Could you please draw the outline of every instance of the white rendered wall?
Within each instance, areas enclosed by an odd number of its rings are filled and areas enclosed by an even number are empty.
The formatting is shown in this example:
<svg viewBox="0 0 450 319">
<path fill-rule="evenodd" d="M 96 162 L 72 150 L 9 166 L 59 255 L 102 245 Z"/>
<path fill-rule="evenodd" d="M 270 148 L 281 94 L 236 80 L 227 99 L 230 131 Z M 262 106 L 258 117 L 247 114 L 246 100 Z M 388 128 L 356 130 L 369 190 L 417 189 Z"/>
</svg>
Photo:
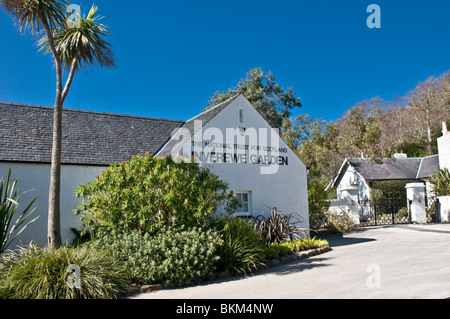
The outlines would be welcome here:
<svg viewBox="0 0 450 319">
<path fill-rule="evenodd" d="M 18 179 L 17 187 L 20 193 L 33 190 L 21 197 L 18 211 L 29 203 L 36 194 L 40 194 L 32 207 L 36 209 L 31 218 L 40 216 L 38 220 L 29 226 L 16 240 L 9 248 L 14 250 L 20 242 L 27 244 L 34 240 L 41 248 L 47 245 L 47 233 L 48 199 L 50 175 L 50 165 L 44 164 L 28 164 L 6 163 L 0 163 L 0 177 L 7 178 L 9 168 L 12 168 L 12 180 Z M 63 166 L 61 176 L 61 231 L 63 243 L 71 243 L 74 237 L 69 227 L 81 228 L 80 216 L 74 216 L 74 208 L 81 202 L 75 198 L 75 191 L 79 185 L 84 184 L 95 179 L 95 175 L 100 175 L 105 168 L 100 167 L 78 166 Z"/>
<path fill-rule="evenodd" d="M 450 196 L 446 196 L 442 197 L 439 197 L 439 201 L 441 206 L 440 214 L 441 212 L 441 221 L 444 222 L 450 222 Z"/>
</svg>

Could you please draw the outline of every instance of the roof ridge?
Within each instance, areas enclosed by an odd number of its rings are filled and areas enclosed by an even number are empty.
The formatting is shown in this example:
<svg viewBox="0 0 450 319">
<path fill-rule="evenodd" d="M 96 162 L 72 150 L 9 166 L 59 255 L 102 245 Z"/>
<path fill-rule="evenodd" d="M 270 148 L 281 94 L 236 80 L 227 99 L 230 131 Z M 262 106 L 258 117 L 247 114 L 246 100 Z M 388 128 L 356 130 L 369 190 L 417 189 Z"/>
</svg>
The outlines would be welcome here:
<svg viewBox="0 0 450 319">
<path fill-rule="evenodd" d="M 127 114 L 115 113 L 96 111 L 79 109 L 69 108 L 63 108 L 64 112 L 86 113 L 100 115 L 112 116 L 123 117 L 152 120 L 161 121 L 168 121 L 173 122 L 186 123 L 186 121 L 182 120 L 169 119 L 152 117 Z M 0 105 L 2 104 L 8 106 L 28 107 L 32 108 L 43 109 L 53 109 L 53 107 L 47 106 L 37 105 L 18 103 L 8 102 L 4 102 L 0 101 Z"/>
<path fill-rule="evenodd" d="M 419 177 L 422 166 L 424 159 L 423 157 L 420 162 L 420 164 L 417 171 L 416 178 L 414 179 L 418 179 L 418 177 Z"/>
<path fill-rule="evenodd" d="M 186 122 L 190 122 L 201 116 L 214 110 L 222 106 L 224 105 L 222 104 L 228 103 L 235 99 L 241 95 L 243 94 L 241 93 L 240 93 L 228 99 L 227 100 L 220 103 L 219 104 L 212 107 L 211 108 L 204 111 L 192 118 L 186 121 Z"/>
</svg>

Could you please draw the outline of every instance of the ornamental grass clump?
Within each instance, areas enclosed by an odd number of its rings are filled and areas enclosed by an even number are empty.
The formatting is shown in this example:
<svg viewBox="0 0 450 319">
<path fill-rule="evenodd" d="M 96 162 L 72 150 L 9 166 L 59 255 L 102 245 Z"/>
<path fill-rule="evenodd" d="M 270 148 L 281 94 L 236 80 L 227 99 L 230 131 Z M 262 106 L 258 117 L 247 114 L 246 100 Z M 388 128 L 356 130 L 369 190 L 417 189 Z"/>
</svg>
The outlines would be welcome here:
<svg viewBox="0 0 450 319">
<path fill-rule="evenodd" d="M 129 285 L 123 264 L 118 261 L 106 250 L 97 250 L 84 246 L 76 249 L 63 246 L 57 250 L 48 248 L 42 249 L 32 246 L 16 252 L 5 253 L 0 260 L 0 299 L 114 299 L 125 293 Z M 77 275 L 72 271 L 76 268 L 80 271 Z M 75 285 L 71 280 L 77 281 Z"/>
<path fill-rule="evenodd" d="M 254 270 L 263 263 L 264 242 L 260 235 L 254 228 L 254 223 L 240 218 L 226 218 L 217 220 L 216 230 L 220 233 L 222 240 L 218 250 L 218 253 L 220 257 L 219 266 L 220 271 L 227 270 L 234 274 L 240 275 L 245 274 Z"/>
</svg>

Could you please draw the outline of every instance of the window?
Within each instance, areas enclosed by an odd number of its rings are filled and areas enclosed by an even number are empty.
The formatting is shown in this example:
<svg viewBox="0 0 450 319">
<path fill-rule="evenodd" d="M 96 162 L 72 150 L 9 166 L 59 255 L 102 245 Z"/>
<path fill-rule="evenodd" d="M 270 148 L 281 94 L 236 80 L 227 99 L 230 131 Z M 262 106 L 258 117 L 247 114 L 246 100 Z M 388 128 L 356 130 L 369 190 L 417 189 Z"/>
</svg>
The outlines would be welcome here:
<svg viewBox="0 0 450 319">
<path fill-rule="evenodd" d="M 242 207 L 238 208 L 237 213 L 238 216 L 247 216 L 251 215 L 251 193 L 249 192 L 237 192 L 237 195 L 238 199 L 242 205 Z"/>
<path fill-rule="evenodd" d="M 240 123 L 243 123 L 244 121 L 244 115 L 243 110 L 240 110 L 239 113 Z"/>
</svg>

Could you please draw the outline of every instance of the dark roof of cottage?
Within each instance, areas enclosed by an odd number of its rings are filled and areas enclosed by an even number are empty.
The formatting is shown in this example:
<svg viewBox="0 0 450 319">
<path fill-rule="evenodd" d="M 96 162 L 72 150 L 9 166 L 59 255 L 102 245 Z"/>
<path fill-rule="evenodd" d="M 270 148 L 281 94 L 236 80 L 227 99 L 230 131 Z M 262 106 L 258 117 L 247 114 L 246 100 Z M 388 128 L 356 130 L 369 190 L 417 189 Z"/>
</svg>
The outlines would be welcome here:
<svg viewBox="0 0 450 319">
<path fill-rule="evenodd" d="M 439 168 L 439 156 L 437 155 L 421 158 L 400 158 L 384 159 L 380 162 L 369 159 L 347 159 L 344 163 L 338 175 L 331 186 L 337 186 L 346 170 L 351 166 L 368 182 L 378 180 L 419 180 L 427 178 L 434 174 Z"/>
<path fill-rule="evenodd" d="M 439 155 L 435 155 L 423 158 L 417 174 L 417 179 L 423 179 L 428 178 L 435 174 L 438 169 L 440 168 Z"/>
<path fill-rule="evenodd" d="M 195 121 L 201 121 L 203 128 L 213 119 L 227 107 L 236 99 L 241 95 L 237 95 L 221 103 L 216 106 L 189 120 L 182 126 L 183 129 L 187 129 L 192 137 L 196 132 L 194 132 L 195 128 Z M 173 148 L 175 146 L 181 141 L 181 135 L 175 135 L 161 150 L 158 154 L 158 156 L 170 156 Z"/>
<path fill-rule="evenodd" d="M 173 131 L 186 123 L 182 121 L 142 117 L 69 109 L 63 109 L 63 139 L 62 164 L 94 165 L 105 166 L 115 162 L 123 162 L 129 160 L 133 155 L 149 153 L 155 155 L 169 140 Z M 11 162 L 51 163 L 53 108 L 38 106 L 0 102 L 0 161 Z"/>
<path fill-rule="evenodd" d="M 399 159 L 385 159 L 380 163 L 373 162 L 371 159 L 353 159 L 349 160 L 349 164 L 354 167 L 357 172 L 367 181 L 376 180 L 402 180 L 415 179 L 422 159 L 416 158 L 401 158 Z"/>
</svg>

